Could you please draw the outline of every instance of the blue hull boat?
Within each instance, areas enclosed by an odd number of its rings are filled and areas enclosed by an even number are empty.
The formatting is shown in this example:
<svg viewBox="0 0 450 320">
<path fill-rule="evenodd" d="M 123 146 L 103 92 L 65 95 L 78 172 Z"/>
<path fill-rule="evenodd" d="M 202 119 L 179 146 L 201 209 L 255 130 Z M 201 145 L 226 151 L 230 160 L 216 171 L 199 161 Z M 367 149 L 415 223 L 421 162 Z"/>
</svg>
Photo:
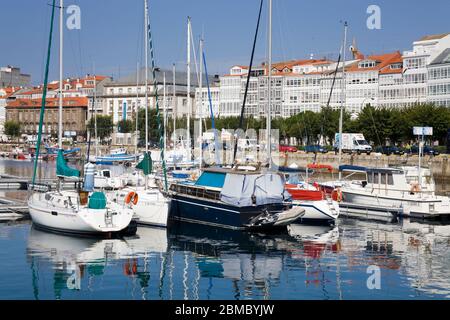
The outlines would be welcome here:
<svg viewBox="0 0 450 320">
<path fill-rule="evenodd" d="M 172 202 L 171 209 L 169 213 L 169 220 L 187 222 L 239 230 L 250 229 L 271 229 L 285 226 L 304 214 L 304 209 L 296 207 L 292 209 L 292 203 L 287 201 L 284 192 L 284 181 L 282 177 L 274 173 L 268 174 L 240 172 L 233 170 L 216 168 L 204 170 L 202 174 L 194 184 L 180 182 L 172 184 L 170 190 Z"/>
</svg>

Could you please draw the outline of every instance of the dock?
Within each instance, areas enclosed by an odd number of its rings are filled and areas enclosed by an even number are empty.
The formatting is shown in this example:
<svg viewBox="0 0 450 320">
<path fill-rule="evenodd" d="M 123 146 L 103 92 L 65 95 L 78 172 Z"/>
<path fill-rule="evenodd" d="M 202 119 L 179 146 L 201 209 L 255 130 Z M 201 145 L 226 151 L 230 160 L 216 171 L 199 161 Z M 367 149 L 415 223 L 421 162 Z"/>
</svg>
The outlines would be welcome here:
<svg viewBox="0 0 450 320">
<path fill-rule="evenodd" d="M 0 198 L 0 221 L 7 221 L 14 220 L 25 219 L 29 217 L 29 211 L 26 202 L 18 200 L 13 200 L 4 198 Z"/>
</svg>

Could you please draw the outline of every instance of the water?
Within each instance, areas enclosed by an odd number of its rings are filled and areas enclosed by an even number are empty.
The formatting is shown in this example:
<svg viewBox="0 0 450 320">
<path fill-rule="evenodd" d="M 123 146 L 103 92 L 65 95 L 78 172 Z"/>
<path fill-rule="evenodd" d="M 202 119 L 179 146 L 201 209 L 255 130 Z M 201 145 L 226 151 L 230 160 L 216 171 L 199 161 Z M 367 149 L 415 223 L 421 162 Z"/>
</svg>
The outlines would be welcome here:
<svg viewBox="0 0 450 320">
<path fill-rule="evenodd" d="M 36 230 L 29 221 L 0 223 L 0 299 L 135 299 L 228 299 L 232 300 L 261 299 L 450 299 L 450 225 L 431 225 L 407 220 L 386 223 L 351 219 L 339 219 L 337 227 L 320 227 L 293 225 L 285 232 L 269 235 L 257 234 L 191 225 L 177 225 L 169 229 L 139 228 L 135 237 L 107 240 L 63 236 Z M 367 272 L 375 268 L 380 270 L 379 289 L 370 289 L 372 274 Z M 7 165 L 3 165 L 4 173 L 11 173 Z M 14 170 L 28 172 L 13 164 Z"/>
<path fill-rule="evenodd" d="M 34 229 L 30 222 L 0 224 L 0 299 L 232 299 L 421 299 L 450 298 L 450 226 L 432 226 L 406 221 L 395 224 L 387 224 L 354 220 L 341 220 L 335 228 L 296 225 L 287 232 L 275 235 L 264 235 L 181 225 L 172 230 L 145 228 L 139 228 L 135 238 L 105 240 L 70 237 L 48 233 Z M 370 290 L 367 286 L 367 267 L 376 265 L 380 268 L 380 289 Z"/>
</svg>

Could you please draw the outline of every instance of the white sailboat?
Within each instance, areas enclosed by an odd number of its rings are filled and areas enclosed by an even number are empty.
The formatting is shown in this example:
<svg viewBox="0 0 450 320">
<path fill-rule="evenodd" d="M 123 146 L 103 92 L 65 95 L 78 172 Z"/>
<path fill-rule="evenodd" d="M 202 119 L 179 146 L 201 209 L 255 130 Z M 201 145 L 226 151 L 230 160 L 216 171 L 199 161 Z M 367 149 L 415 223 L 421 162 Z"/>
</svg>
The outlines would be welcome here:
<svg viewBox="0 0 450 320">
<path fill-rule="evenodd" d="M 91 192 L 87 190 L 61 190 L 60 185 L 65 178 L 81 182 L 79 171 L 68 167 L 63 157 L 62 144 L 62 136 L 63 78 L 63 0 L 60 0 L 60 72 L 59 105 L 59 148 L 57 162 L 57 174 L 59 181 L 57 191 L 38 192 L 34 190 L 37 165 L 37 159 L 35 162 L 32 182 L 28 204 L 30 215 L 35 226 L 57 232 L 83 234 L 108 234 L 122 231 L 128 227 L 132 218 L 132 210 L 124 206 L 108 201 L 102 192 Z M 50 59 L 48 55 L 46 73 L 37 146 L 37 154 L 39 153 L 46 94 L 46 89 L 48 78 L 48 67 Z M 93 184 L 93 165 L 88 164 L 88 170 L 91 176 L 91 188 Z M 52 24 L 54 19 L 55 0 L 53 1 Z M 51 46 L 51 36 L 53 28 L 51 27 L 49 43 L 49 53 Z M 85 181 L 85 188 L 88 182 Z"/>
<path fill-rule="evenodd" d="M 142 169 L 144 173 L 144 184 L 139 184 L 140 173 L 136 173 L 137 182 L 135 187 L 128 187 L 115 192 L 112 195 L 113 200 L 120 204 L 126 205 L 130 204 L 134 213 L 134 218 L 138 224 L 151 226 L 166 227 L 169 209 L 170 200 L 165 193 L 161 191 L 163 187 L 155 176 L 150 174 L 152 170 L 152 161 L 148 147 L 148 135 L 146 131 L 146 151 L 144 155 L 144 159 L 138 164 L 137 169 Z M 148 54 L 149 38 L 149 27 L 148 0 L 145 0 L 145 86 L 146 130 L 148 130 Z M 154 62 L 152 59 L 152 65 L 155 95 L 157 96 L 157 86 L 155 72 Z M 156 100 L 158 105 L 158 98 Z"/>
</svg>

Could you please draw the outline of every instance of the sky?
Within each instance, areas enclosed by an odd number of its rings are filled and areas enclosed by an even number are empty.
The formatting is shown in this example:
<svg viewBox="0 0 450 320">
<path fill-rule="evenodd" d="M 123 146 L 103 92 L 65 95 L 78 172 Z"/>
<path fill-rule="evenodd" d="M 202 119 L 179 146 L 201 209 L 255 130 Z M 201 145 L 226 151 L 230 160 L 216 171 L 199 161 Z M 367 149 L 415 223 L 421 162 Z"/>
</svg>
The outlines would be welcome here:
<svg viewBox="0 0 450 320">
<path fill-rule="evenodd" d="M 360 51 L 366 54 L 377 54 L 399 50 L 410 50 L 413 41 L 425 35 L 450 32 L 448 17 L 450 10 L 450 0 L 369 0 L 273 0 L 273 61 L 309 58 L 337 57 L 343 38 L 343 21 L 348 21 L 348 47 L 354 38 Z M 226 74 L 231 66 L 238 64 L 249 65 L 260 0 L 149 0 L 150 12 L 150 22 L 153 34 L 156 65 L 162 68 L 171 68 L 174 63 L 179 71 L 186 68 L 187 15 L 191 17 L 194 38 L 197 44 L 202 33 L 205 40 L 205 51 L 209 74 Z M 94 73 L 117 77 L 133 74 L 138 64 L 143 65 L 144 0 L 65 0 L 64 6 L 77 5 L 81 8 L 81 30 L 64 30 L 64 75 L 76 77 Z M 31 74 L 33 84 L 43 83 L 44 64 L 48 39 L 51 9 L 49 0 L 1 0 L 0 29 L 0 66 L 12 65 L 20 67 L 24 73 Z M 267 59 L 268 0 L 265 0 L 255 55 L 255 65 Z M 50 80 L 58 79 L 58 24 L 56 19 L 50 71 Z M 370 15 L 366 12 L 369 5 L 378 5 L 381 13 L 381 29 L 368 29 L 366 22 Z"/>
</svg>

